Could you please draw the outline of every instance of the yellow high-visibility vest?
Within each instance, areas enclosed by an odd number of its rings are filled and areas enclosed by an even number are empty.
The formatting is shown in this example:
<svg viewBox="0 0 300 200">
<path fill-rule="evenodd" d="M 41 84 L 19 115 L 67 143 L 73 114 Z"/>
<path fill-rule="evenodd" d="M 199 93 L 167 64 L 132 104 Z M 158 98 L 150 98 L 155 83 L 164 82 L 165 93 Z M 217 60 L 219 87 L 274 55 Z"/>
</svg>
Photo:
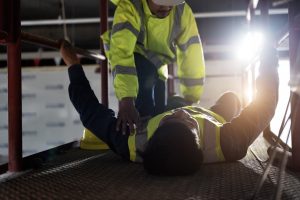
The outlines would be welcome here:
<svg viewBox="0 0 300 200">
<path fill-rule="evenodd" d="M 201 142 L 201 148 L 203 152 L 203 162 L 206 163 L 220 162 L 225 160 L 221 147 L 220 140 L 220 127 L 226 122 L 223 117 L 211 111 L 206 109 L 193 106 L 187 106 L 182 108 L 183 109 L 191 114 L 199 123 L 200 131 L 198 134 Z M 147 143 L 157 129 L 162 118 L 172 113 L 172 111 L 169 111 L 156 116 L 149 121 L 147 127 L 147 131 L 139 133 L 129 136 L 128 143 L 129 150 L 130 154 L 130 160 L 136 162 L 142 162 L 142 157 L 136 152 L 142 152 L 145 150 Z"/>
<path fill-rule="evenodd" d="M 166 80 L 168 76 L 167 64 L 177 62 L 178 69 L 177 73 L 180 79 L 180 89 L 183 96 L 190 101 L 197 102 L 202 94 L 205 72 L 205 66 L 202 46 L 198 31 L 197 25 L 191 9 L 186 3 L 173 7 L 169 15 L 162 19 L 158 18 L 151 13 L 146 0 L 115 0 L 117 7 L 115 12 L 112 30 L 106 33 L 101 36 L 104 41 L 105 51 L 107 57 L 111 65 L 114 78 L 114 86 L 116 95 L 119 100 L 125 97 L 136 97 L 138 90 L 138 83 L 134 57 L 134 52 L 142 54 L 156 66 L 161 80 Z"/>
</svg>

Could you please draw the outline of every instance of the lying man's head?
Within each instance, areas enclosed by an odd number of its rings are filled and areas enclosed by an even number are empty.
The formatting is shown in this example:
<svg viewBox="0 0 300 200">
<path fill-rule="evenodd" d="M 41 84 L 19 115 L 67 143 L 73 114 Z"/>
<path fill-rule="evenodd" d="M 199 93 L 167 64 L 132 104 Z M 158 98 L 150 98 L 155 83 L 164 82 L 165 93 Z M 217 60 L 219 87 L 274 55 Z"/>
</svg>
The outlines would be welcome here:
<svg viewBox="0 0 300 200">
<path fill-rule="evenodd" d="M 149 141 L 145 151 L 143 154 L 144 166 L 147 172 L 151 174 L 160 175 L 186 175 L 191 174 L 195 172 L 199 169 L 203 159 L 202 151 L 200 147 L 200 143 L 198 134 L 199 132 L 199 126 L 197 121 L 190 115 L 185 111 L 180 109 L 176 109 L 171 115 L 168 115 L 162 119 L 157 130 Z"/>
</svg>

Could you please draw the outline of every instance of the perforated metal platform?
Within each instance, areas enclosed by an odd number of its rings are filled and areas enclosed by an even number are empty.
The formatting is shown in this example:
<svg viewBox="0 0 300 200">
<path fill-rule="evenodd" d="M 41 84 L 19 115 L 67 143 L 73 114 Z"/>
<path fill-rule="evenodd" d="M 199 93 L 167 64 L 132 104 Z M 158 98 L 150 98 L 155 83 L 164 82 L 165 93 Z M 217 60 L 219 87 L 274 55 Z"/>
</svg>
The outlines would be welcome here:
<svg viewBox="0 0 300 200">
<path fill-rule="evenodd" d="M 52 161 L 47 163 L 40 169 L 33 170 L 10 180 L 2 180 L 0 184 L 0 199 L 81 199 L 105 199 L 109 200 L 126 199 L 131 199 L 148 200 L 155 199 L 159 200 L 164 199 L 198 200 L 203 199 L 249 199 L 263 171 L 262 167 L 266 164 L 258 162 L 251 151 L 249 151 L 247 157 L 240 161 L 231 163 L 227 163 L 204 165 L 199 172 L 191 176 L 177 177 L 160 177 L 148 175 L 143 169 L 141 165 L 124 161 L 110 151 L 104 153 L 95 151 L 86 151 L 75 148 L 57 157 Z M 300 199 L 300 173 L 287 172 L 284 182 L 284 191 L 282 199 Z M 264 185 L 257 199 L 271 199 L 275 193 L 277 174 L 278 169 L 273 166 L 269 179 Z M 266 148 L 261 142 L 257 141 L 252 147 L 253 152 L 263 160 L 267 159 Z"/>
</svg>

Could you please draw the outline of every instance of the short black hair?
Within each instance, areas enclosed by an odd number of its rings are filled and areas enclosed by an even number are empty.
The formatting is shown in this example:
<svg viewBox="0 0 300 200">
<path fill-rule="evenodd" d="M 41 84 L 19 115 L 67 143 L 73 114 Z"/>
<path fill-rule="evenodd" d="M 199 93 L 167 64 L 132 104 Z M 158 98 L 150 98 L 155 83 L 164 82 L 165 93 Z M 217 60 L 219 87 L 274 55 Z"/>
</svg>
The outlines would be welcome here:
<svg viewBox="0 0 300 200">
<path fill-rule="evenodd" d="M 185 124 L 176 122 L 170 122 L 164 124 L 158 128 L 148 142 L 145 150 L 142 154 L 143 160 L 143 165 L 146 171 L 151 174 L 156 175 L 170 176 L 181 175 L 187 175 L 191 174 L 195 172 L 199 169 L 201 165 L 203 160 L 203 156 L 202 151 L 199 144 L 198 136 L 188 128 Z"/>
</svg>

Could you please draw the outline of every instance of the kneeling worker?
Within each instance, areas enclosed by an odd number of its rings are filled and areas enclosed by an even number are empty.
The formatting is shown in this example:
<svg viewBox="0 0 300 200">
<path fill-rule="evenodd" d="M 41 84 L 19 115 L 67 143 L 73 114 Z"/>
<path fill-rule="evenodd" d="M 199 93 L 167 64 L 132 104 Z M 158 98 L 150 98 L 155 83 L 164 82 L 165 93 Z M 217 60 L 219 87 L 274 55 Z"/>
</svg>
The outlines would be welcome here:
<svg viewBox="0 0 300 200">
<path fill-rule="evenodd" d="M 65 62 L 69 67 L 68 71 L 70 80 L 69 91 L 69 95 L 72 102 L 77 111 L 84 126 L 93 132 L 96 136 L 102 140 L 117 154 L 125 159 L 137 162 L 142 162 L 146 171 L 152 174 L 163 175 L 185 175 L 193 173 L 197 171 L 202 163 L 208 163 L 239 160 L 245 156 L 248 148 L 264 129 L 268 125 L 274 114 L 277 103 L 278 96 L 278 76 L 277 69 L 278 61 L 276 55 L 276 51 L 272 48 L 265 49 L 261 57 L 260 74 L 256 81 L 258 89 L 254 101 L 241 111 L 238 97 L 233 93 L 225 93 L 210 110 L 194 106 L 186 106 L 168 111 L 151 118 L 148 122 L 144 124 L 144 128 L 130 134 L 128 126 L 126 134 L 122 134 L 122 131 L 116 131 L 115 127 L 117 122 L 114 111 L 99 103 L 97 98 L 91 88 L 78 59 L 71 46 L 67 42 L 63 42 L 60 51 Z"/>
</svg>

